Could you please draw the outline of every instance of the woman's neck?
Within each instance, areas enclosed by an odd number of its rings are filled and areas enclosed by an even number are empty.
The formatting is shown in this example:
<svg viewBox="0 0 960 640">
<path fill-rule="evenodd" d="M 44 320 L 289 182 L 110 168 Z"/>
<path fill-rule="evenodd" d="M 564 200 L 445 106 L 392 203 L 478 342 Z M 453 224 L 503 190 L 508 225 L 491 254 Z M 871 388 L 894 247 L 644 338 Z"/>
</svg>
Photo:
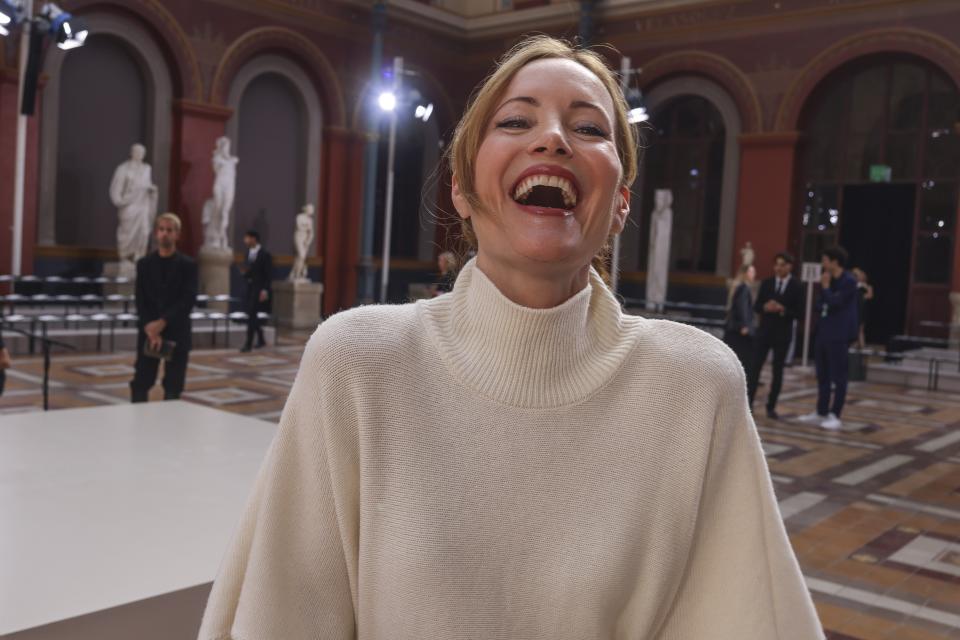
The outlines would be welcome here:
<svg viewBox="0 0 960 640">
<path fill-rule="evenodd" d="M 516 269 L 500 261 L 488 258 L 483 252 L 478 252 L 476 265 L 506 298 L 521 306 L 536 309 L 546 309 L 558 306 L 584 289 L 588 285 L 590 265 L 586 265 L 577 271 L 570 273 L 544 271 L 540 272 Z"/>
</svg>

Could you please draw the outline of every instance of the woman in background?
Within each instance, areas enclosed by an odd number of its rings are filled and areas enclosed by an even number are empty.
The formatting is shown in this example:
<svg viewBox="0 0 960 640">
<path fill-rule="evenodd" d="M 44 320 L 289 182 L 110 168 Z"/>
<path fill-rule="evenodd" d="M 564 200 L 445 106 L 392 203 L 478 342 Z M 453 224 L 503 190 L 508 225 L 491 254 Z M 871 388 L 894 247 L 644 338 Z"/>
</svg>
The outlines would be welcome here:
<svg viewBox="0 0 960 640">
<path fill-rule="evenodd" d="M 752 265 L 742 265 L 731 284 L 728 296 L 727 311 L 723 340 L 736 354 L 745 372 L 748 372 L 753 365 L 752 359 L 753 353 L 753 339 L 755 328 L 752 286 L 756 278 L 756 268 Z"/>
</svg>

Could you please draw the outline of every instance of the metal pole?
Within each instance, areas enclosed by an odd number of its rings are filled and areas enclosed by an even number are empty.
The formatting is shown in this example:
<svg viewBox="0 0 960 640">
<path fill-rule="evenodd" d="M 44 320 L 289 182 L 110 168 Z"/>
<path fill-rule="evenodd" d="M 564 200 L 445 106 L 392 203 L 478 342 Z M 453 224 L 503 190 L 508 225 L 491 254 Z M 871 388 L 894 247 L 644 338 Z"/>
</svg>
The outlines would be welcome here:
<svg viewBox="0 0 960 640">
<path fill-rule="evenodd" d="M 366 139 L 364 159 L 363 214 L 360 253 L 358 266 L 361 271 L 359 281 L 359 303 L 366 304 L 373 302 L 375 275 L 372 257 L 373 256 L 377 175 L 377 160 L 379 145 L 378 109 L 373 102 L 376 98 L 375 91 L 380 85 L 380 73 L 382 62 L 383 36 L 386 19 L 386 9 L 384 1 L 378 1 L 373 5 L 372 24 L 373 36 L 371 52 L 371 71 L 369 83 L 371 101 L 367 104 Z"/>
<path fill-rule="evenodd" d="M 615 295 L 618 290 L 620 263 L 621 241 L 621 233 L 614 235 L 611 262 L 611 288 Z M 625 101 L 628 93 L 631 70 L 631 58 L 625 55 L 621 60 L 621 89 Z"/>
<path fill-rule="evenodd" d="M 812 281 L 808 281 L 805 317 L 805 325 L 803 346 L 802 367 L 807 368 L 810 334 L 812 309 L 813 289 L 814 284 Z"/>
<path fill-rule="evenodd" d="M 396 137 L 397 111 L 400 107 L 401 79 L 403 71 L 403 57 L 395 57 L 393 61 L 393 93 L 396 98 L 396 103 L 390 115 L 390 121 L 388 151 L 387 183 L 385 198 L 385 215 L 383 239 L 383 252 L 381 278 L 380 303 L 386 303 L 389 278 L 389 267 L 391 252 L 392 219 L 394 180 L 394 168 Z"/>
<path fill-rule="evenodd" d="M 27 60 L 29 56 L 29 45 L 32 26 L 33 10 L 33 0 L 24 0 L 24 14 L 26 18 L 22 29 L 19 58 L 19 68 L 18 115 L 16 139 L 14 193 L 11 262 L 11 274 L 15 276 L 21 275 L 25 180 L 25 169 L 27 126 L 27 116 L 20 114 L 24 92 Z"/>
</svg>

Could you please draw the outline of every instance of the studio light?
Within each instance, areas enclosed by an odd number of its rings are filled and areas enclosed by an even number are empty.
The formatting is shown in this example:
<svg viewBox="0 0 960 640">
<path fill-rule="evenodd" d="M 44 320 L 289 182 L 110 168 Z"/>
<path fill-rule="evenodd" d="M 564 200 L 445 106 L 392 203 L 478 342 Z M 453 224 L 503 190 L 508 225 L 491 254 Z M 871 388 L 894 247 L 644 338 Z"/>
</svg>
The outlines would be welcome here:
<svg viewBox="0 0 960 640">
<path fill-rule="evenodd" d="M 647 121 L 649 119 L 649 115 L 646 110 L 642 94 L 640 90 L 635 88 L 630 88 L 625 95 L 629 107 L 628 116 L 628 123 L 635 124 Z"/>
<path fill-rule="evenodd" d="M 644 122 L 649 119 L 649 115 L 646 111 L 644 107 L 638 107 L 636 108 L 632 108 L 628 113 L 628 119 L 629 123 L 634 124 Z"/>
<path fill-rule="evenodd" d="M 381 110 L 386 111 L 392 111 L 395 109 L 397 101 L 395 94 L 389 91 L 384 91 L 379 95 L 378 104 Z"/>
<path fill-rule="evenodd" d="M 41 15 L 49 24 L 49 33 L 54 39 L 58 47 L 63 50 L 68 50 L 83 46 L 89 32 L 85 24 L 82 20 L 63 10 L 54 3 L 47 3 L 42 8 Z"/>
<path fill-rule="evenodd" d="M 18 3 L 11 2 L 10 0 L 0 0 L 0 35 L 6 36 L 10 33 L 9 29 L 17 25 L 22 19 L 22 10 Z"/>
<path fill-rule="evenodd" d="M 433 108 L 432 102 L 425 105 L 418 105 L 415 110 L 415 117 L 423 121 L 423 122 L 427 122 L 432 114 Z"/>
</svg>

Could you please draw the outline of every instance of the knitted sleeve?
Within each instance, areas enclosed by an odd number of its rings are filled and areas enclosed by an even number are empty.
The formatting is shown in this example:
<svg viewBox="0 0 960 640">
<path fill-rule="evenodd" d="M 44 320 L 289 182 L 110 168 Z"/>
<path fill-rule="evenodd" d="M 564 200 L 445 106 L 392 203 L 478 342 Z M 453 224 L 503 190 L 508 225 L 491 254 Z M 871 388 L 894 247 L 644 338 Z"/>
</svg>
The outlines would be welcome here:
<svg viewBox="0 0 960 640">
<path fill-rule="evenodd" d="M 281 419 L 278 432 L 255 483 L 253 494 L 211 591 L 199 636 L 200 640 L 293 640 L 322 638 L 332 640 L 355 638 L 356 568 L 358 532 L 358 490 L 355 431 L 337 422 L 327 407 L 336 400 L 321 374 L 330 367 L 322 327 L 308 345 Z"/>
<path fill-rule="evenodd" d="M 658 640 L 687 640 L 698 638 L 717 640 L 820 640 L 825 637 L 781 520 L 756 428 L 748 411 L 742 369 L 724 362 L 721 400 L 717 412 L 693 542 L 686 570 L 668 616 L 658 636 Z"/>
</svg>

